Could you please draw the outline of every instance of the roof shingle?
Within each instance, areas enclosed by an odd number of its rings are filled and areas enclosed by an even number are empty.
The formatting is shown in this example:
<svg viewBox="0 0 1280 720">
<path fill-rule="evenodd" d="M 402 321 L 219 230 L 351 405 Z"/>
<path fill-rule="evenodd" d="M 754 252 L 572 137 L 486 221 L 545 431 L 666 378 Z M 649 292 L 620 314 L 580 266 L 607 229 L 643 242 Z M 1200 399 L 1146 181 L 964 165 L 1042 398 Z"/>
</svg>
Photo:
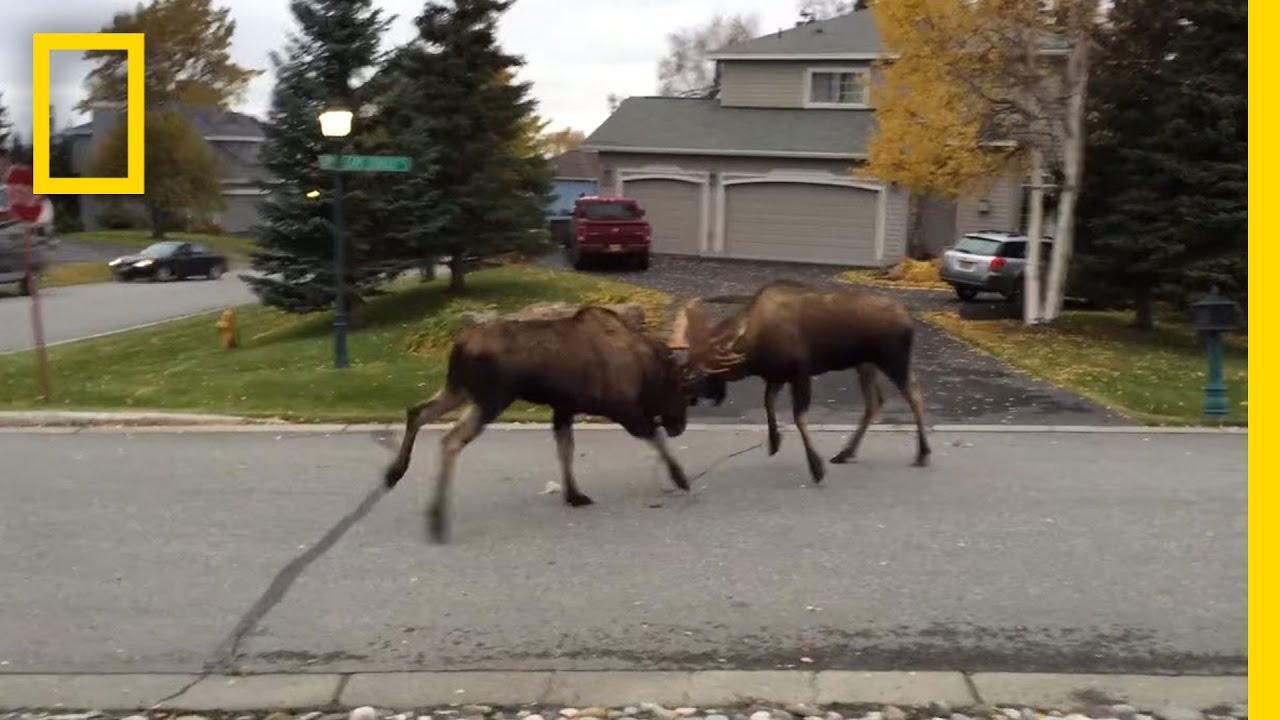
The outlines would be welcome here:
<svg viewBox="0 0 1280 720">
<path fill-rule="evenodd" d="M 723 154 L 746 153 L 765 156 L 863 157 L 875 121 L 871 111 L 723 107 L 714 98 L 632 97 L 625 100 L 611 116 L 587 139 L 585 147 L 598 151 L 659 150 L 692 153 Z"/>
</svg>

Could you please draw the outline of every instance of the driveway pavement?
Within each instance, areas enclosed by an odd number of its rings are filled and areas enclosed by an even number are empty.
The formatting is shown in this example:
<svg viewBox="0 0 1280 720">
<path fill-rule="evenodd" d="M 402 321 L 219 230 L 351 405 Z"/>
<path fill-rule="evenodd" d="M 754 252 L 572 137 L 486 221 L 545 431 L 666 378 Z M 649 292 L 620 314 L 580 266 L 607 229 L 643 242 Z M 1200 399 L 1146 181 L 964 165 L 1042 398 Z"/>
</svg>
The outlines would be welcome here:
<svg viewBox="0 0 1280 720">
<path fill-rule="evenodd" d="M 40 294 L 46 342 L 53 343 L 81 338 L 256 301 L 248 286 L 233 273 L 214 281 L 198 279 L 167 283 L 103 283 L 42 289 Z M 30 315 L 31 304 L 28 298 L 11 295 L 0 295 L 0 353 L 23 350 L 33 346 Z"/>
<path fill-rule="evenodd" d="M 960 342 L 927 323 L 917 322 L 917 343 L 914 362 L 925 400 L 926 422 L 984 424 L 1081 425 L 1133 425 L 1131 421 L 1091 401 L 1038 380 Z M 785 278 L 827 286 L 843 286 L 833 278 L 840 268 L 829 266 L 654 256 L 649 271 L 595 270 L 591 273 L 652 287 L 682 297 L 750 296 L 770 280 Z M 855 423 L 861 416 L 863 405 L 855 372 L 848 371 L 814 378 L 811 423 Z M 699 419 L 733 422 L 764 422 L 763 382 L 752 377 L 731 385 L 728 397 L 718 409 L 704 404 L 695 411 Z M 914 312 L 954 307 L 957 301 L 952 294 L 915 290 L 874 289 L 902 300 Z M 882 421 L 892 423 L 913 423 L 909 408 L 883 376 L 880 385 L 886 397 Z M 741 306 L 734 304 L 711 304 L 710 311 L 724 316 Z M 557 253 L 538 260 L 545 265 L 565 267 L 562 256 Z M 789 417 L 789 393 L 785 390 L 777 410 Z"/>
<path fill-rule="evenodd" d="M 762 430 L 689 430 L 672 447 L 695 481 L 693 496 L 669 492 L 652 450 L 615 429 L 577 432 L 577 478 L 596 505 L 572 510 L 542 488 L 559 475 L 549 431 L 494 428 L 463 453 L 453 495 L 451 545 L 425 544 L 413 483 L 436 467 L 437 434 L 425 432 L 409 477 L 385 499 L 374 486 L 397 438 L 370 433 L 210 432 L 0 433 L 0 456 L 6 459 L 0 526 L 0 672 L 322 671 L 601 669 L 865 669 L 1051 672 L 1245 672 L 1246 660 L 1246 434 L 936 433 L 933 466 L 911 468 L 912 435 L 881 430 L 868 436 L 860 464 L 834 468 L 821 488 L 809 484 L 794 432 L 786 432 L 780 454 L 766 458 Z M 815 442 L 832 452 L 844 436 L 820 431 Z"/>
</svg>

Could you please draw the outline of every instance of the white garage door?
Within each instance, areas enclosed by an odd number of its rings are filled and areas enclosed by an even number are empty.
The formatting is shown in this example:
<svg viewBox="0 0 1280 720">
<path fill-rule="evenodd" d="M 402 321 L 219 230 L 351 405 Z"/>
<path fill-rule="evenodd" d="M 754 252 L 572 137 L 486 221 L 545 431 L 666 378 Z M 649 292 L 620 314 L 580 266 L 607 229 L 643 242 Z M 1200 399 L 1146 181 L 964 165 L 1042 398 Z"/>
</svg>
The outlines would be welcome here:
<svg viewBox="0 0 1280 720">
<path fill-rule="evenodd" d="M 725 252 L 730 257 L 868 266 L 877 265 L 876 243 L 878 195 L 876 191 L 853 187 L 786 182 L 764 182 L 730 185 L 725 188 Z"/>
<path fill-rule="evenodd" d="M 694 255 L 699 254 L 699 233 L 702 226 L 702 186 L 696 183 L 667 179 L 638 179 L 624 181 L 623 193 L 635 199 L 646 212 L 646 218 L 652 226 L 651 250 L 655 253 L 680 254 Z"/>
</svg>

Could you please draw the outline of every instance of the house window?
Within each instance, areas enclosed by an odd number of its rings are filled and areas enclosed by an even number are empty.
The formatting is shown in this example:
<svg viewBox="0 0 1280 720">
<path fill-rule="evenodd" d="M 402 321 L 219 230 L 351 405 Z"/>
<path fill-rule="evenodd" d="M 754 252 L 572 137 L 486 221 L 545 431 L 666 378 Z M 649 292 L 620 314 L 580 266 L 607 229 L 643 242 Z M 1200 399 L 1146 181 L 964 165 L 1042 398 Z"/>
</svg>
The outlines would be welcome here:
<svg viewBox="0 0 1280 720">
<path fill-rule="evenodd" d="M 830 106 L 865 106 L 866 102 L 865 71 L 851 70 L 819 71 L 814 69 L 810 73 L 808 104 Z"/>
</svg>

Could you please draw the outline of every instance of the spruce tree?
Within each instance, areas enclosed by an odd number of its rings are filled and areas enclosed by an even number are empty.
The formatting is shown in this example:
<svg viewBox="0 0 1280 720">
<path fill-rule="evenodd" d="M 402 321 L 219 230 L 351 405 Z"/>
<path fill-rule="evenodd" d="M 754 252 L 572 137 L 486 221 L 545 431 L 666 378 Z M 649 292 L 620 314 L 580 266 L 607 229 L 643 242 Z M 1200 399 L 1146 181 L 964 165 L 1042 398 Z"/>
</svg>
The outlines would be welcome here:
<svg viewBox="0 0 1280 720">
<path fill-rule="evenodd" d="M 1153 327 L 1155 301 L 1163 299 L 1180 304 L 1215 283 L 1244 302 L 1247 250 L 1246 6 L 1237 0 L 1115 0 L 1108 27 L 1099 40 L 1100 50 L 1091 85 L 1091 123 L 1085 187 L 1081 204 L 1081 239 L 1076 276 L 1080 292 L 1105 302 L 1133 304 L 1139 328 Z"/>
<path fill-rule="evenodd" d="M 261 206 L 263 222 L 258 231 L 258 249 L 253 258 L 253 268 L 268 277 L 245 277 L 263 303 L 292 312 L 311 312 L 330 308 L 335 298 L 334 249 L 334 173 L 318 168 L 318 155 L 339 151 L 339 142 L 321 135 L 317 117 L 329 104 L 341 104 L 356 112 L 351 135 L 341 147 L 350 152 L 376 151 L 377 139 L 371 123 L 365 122 L 367 93 L 364 87 L 352 87 L 351 80 L 377 63 L 380 39 L 389 22 L 371 0 L 294 0 L 290 7 L 300 30 L 291 37 L 284 53 L 271 55 L 277 76 L 261 154 L 263 164 L 273 177 L 268 198 Z M 381 209 L 376 187 L 380 179 L 364 173 L 343 173 L 348 302 L 354 309 L 381 284 L 407 267 L 403 259 L 385 251 L 378 225 Z"/>
<path fill-rule="evenodd" d="M 548 244 L 543 212 L 549 197 L 553 170 L 542 155 L 521 151 L 524 129 L 535 110 L 529 83 L 515 81 L 514 75 L 524 62 L 503 52 L 496 41 L 498 19 L 513 0 L 455 0 L 447 4 L 432 0 L 417 19 L 418 39 L 402 48 L 385 70 L 379 107 L 396 143 L 406 144 L 423 137 L 435 151 L 436 171 L 423 181 L 426 199 L 417 206 L 423 215 L 428 211 L 436 226 L 413 237 L 421 256 L 448 256 L 451 273 L 450 290 L 463 290 L 468 261 L 505 251 L 540 249 Z"/>
</svg>

